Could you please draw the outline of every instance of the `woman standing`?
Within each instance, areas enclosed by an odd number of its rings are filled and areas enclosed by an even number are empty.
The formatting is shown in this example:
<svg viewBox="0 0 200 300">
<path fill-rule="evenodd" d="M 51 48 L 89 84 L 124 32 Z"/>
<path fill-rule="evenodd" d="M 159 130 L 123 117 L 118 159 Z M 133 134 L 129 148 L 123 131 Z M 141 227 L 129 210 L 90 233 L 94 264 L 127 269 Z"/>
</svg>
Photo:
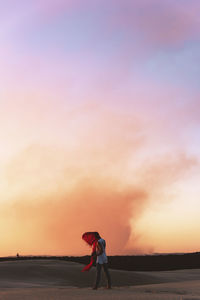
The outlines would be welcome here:
<svg viewBox="0 0 200 300">
<path fill-rule="evenodd" d="M 107 288 L 111 290 L 111 281 L 110 274 L 108 268 L 108 261 L 105 249 L 106 249 L 106 243 L 104 239 L 100 236 L 98 232 L 86 232 L 88 233 L 84 233 L 82 237 L 87 243 L 91 245 L 93 249 L 91 257 L 91 261 L 89 265 L 84 268 L 83 271 L 87 271 L 91 268 L 96 257 L 96 278 L 95 283 L 93 289 L 95 289 L 96 290 L 99 286 L 100 281 L 101 277 L 101 274 L 102 266 L 107 279 Z"/>
</svg>

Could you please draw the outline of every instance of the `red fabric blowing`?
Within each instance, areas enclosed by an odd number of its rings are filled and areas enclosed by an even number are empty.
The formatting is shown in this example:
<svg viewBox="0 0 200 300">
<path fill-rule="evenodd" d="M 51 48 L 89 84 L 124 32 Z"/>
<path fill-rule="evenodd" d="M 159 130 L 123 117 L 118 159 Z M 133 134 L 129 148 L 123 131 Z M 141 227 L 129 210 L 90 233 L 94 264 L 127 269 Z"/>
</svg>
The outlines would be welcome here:
<svg viewBox="0 0 200 300">
<path fill-rule="evenodd" d="M 82 235 L 82 239 L 86 242 L 91 246 L 92 246 L 92 254 L 91 259 L 89 264 L 85 266 L 82 270 L 82 272 L 87 271 L 89 271 L 93 265 L 94 261 L 95 263 L 96 255 L 96 245 L 98 240 L 97 239 L 95 236 L 94 232 L 87 232 Z"/>
<path fill-rule="evenodd" d="M 87 242 L 91 247 L 93 243 L 97 240 L 95 236 L 95 233 L 93 232 L 87 232 L 82 235 L 82 239 L 86 242 Z"/>
</svg>

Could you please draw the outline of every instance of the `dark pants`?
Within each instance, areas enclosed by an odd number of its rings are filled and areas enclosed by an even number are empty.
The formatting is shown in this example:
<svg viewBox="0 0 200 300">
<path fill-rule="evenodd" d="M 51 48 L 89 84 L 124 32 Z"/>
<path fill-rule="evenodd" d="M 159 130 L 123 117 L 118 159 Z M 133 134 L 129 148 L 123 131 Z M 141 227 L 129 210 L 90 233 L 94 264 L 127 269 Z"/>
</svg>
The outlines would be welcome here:
<svg viewBox="0 0 200 300">
<path fill-rule="evenodd" d="M 106 275 L 107 281 L 107 287 L 110 288 L 111 288 L 111 280 L 108 268 L 108 264 L 98 264 L 97 262 L 96 267 L 96 277 L 95 288 L 98 288 L 100 281 L 101 277 L 101 273 L 102 267 L 103 267 L 105 275 Z"/>
</svg>

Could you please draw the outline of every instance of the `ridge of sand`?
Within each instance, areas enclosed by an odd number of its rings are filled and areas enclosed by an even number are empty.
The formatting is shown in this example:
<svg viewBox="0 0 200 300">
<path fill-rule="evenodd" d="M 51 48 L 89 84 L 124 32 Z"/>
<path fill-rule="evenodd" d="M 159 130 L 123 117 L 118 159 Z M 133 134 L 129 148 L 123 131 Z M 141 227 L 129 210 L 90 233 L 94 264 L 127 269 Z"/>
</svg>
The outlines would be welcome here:
<svg viewBox="0 0 200 300">
<path fill-rule="evenodd" d="M 147 300 L 200 300 L 200 269 L 190 270 L 166 271 L 158 272 L 141 272 L 110 270 L 114 288 L 111 290 L 106 290 L 102 287 L 96 291 L 92 290 L 91 288 L 95 275 L 94 267 L 90 272 L 84 273 L 81 272 L 83 265 L 72 262 L 53 260 L 31 260 L 19 261 L 8 261 L 0 262 L 0 300 L 37 300 L 51 300 L 57 299 L 62 300 L 67 299 L 98 300 L 105 299 L 118 300 L 122 299 Z"/>
</svg>

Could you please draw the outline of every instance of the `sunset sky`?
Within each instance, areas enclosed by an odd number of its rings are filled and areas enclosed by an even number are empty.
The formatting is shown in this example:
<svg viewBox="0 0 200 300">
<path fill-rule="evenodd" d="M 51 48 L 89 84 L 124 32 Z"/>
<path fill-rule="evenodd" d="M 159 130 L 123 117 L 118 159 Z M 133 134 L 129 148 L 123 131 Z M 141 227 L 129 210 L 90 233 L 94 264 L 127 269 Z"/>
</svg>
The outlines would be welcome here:
<svg viewBox="0 0 200 300">
<path fill-rule="evenodd" d="M 84 231 L 99 231 L 106 240 L 108 254 L 122 254 L 200 251 L 200 84 L 200 0 L 15 0 L 8 0 L 0 2 L 0 199 L 1 203 L 0 216 L 0 256 L 22 254 L 76 255 L 89 254 L 90 250 L 80 238 Z"/>
</svg>

